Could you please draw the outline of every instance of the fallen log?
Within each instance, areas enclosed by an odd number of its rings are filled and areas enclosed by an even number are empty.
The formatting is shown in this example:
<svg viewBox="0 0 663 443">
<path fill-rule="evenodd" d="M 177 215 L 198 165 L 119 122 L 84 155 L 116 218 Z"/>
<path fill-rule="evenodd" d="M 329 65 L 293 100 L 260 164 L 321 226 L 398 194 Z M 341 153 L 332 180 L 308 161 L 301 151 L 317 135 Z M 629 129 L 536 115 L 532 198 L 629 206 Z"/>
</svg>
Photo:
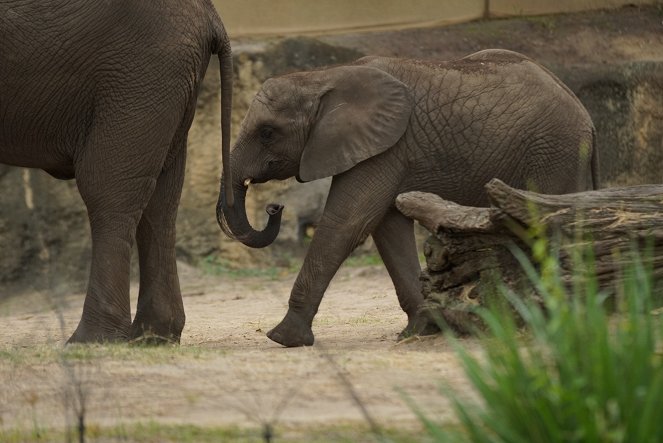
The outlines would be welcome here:
<svg viewBox="0 0 663 443">
<path fill-rule="evenodd" d="M 663 278 L 663 185 L 634 186 L 560 195 L 544 195 L 512 188 L 495 178 L 485 186 L 493 207 L 483 208 L 461 206 L 433 194 L 414 192 L 398 195 L 396 206 L 405 215 L 416 220 L 432 233 L 423 246 L 427 267 L 421 276 L 425 304 L 420 313 L 423 324 L 441 320 L 459 333 L 467 333 L 482 325 L 475 313 L 477 307 L 497 303 L 506 303 L 499 287 L 503 285 L 523 297 L 530 297 L 540 301 L 535 286 L 525 274 L 513 251 L 521 251 L 536 268 L 541 264 L 542 254 L 555 257 L 562 283 L 570 287 L 580 279 L 595 278 L 600 289 L 610 295 L 617 294 L 624 284 L 625 271 L 637 260 L 650 270 L 657 293 L 661 293 Z M 546 252 L 540 251 L 541 238 L 546 246 Z"/>
</svg>

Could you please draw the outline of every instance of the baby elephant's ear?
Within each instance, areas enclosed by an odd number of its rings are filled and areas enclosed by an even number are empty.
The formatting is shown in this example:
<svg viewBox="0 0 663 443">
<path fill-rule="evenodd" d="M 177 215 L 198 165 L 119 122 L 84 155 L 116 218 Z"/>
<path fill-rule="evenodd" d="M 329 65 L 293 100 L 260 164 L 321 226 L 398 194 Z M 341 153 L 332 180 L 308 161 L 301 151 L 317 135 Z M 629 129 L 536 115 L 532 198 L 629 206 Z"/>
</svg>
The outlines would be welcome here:
<svg viewBox="0 0 663 443">
<path fill-rule="evenodd" d="M 316 116 L 312 118 L 311 129 L 301 157 L 299 178 L 303 181 L 309 181 L 342 173 L 360 162 L 383 152 L 395 144 L 404 133 L 407 127 L 413 106 L 413 100 L 407 86 L 396 78 L 381 70 L 365 66 L 344 66 L 319 72 L 323 79 Z"/>
</svg>

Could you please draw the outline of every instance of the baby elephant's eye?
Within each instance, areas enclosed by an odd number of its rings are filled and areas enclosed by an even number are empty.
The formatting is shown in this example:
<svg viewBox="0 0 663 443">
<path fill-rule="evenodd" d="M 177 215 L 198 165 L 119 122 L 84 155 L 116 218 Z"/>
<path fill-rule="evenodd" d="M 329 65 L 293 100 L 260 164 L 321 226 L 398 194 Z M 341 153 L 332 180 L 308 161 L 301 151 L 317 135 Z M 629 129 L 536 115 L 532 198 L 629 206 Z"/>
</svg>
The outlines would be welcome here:
<svg viewBox="0 0 663 443">
<path fill-rule="evenodd" d="M 267 143 L 271 142 L 273 138 L 274 132 L 274 128 L 270 126 L 262 126 L 259 131 L 259 135 L 262 142 Z"/>
</svg>

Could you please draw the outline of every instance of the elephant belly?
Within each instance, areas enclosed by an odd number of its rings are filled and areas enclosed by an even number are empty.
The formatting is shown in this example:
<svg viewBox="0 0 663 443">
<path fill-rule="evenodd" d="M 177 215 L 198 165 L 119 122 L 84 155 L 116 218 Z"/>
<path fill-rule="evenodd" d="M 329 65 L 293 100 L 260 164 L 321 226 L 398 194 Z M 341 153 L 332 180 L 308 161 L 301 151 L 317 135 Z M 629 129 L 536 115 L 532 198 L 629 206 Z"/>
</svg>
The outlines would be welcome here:
<svg viewBox="0 0 663 443">
<path fill-rule="evenodd" d="M 486 146 L 476 146 L 472 152 L 468 151 L 463 155 L 458 155 L 458 149 L 434 149 L 428 150 L 434 154 L 422 156 L 423 160 L 417 161 L 409 167 L 411 174 L 406 182 L 406 191 L 418 191 L 436 194 L 443 198 L 464 206 L 485 207 L 491 206 L 484 186 L 494 178 L 498 178 L 511 186 L 523 189 L 527 187 L 525 166 L 526 160 L 525 156 L 505 161 L 505 153 L 498 155 L 499 151 Z"/>
<path fill-rule="evenodd" d="M 44 94 L 32 96 L 25 86 L 16 92 L 12 99 L 2 104 L 0 114 L 5 116 L 0 127 L 0 163 L 22 167 L 43 169 L 56 178 L 73 178 L 73 157 L 85 143 L 91 120 L 85 117 L 93 115 L 92 108 L 87 101 L 77 101 L 75 95 L 67 92 Z M 68 91 L 74 90 L 66 85 L 54 89 Z"/>
<path fill-rule="evenodd" d="M 47 142 L 43 145 L 29 146 L 30 147 L 22 146 L 18 148 L 8 148 L 4 145 L 0 145 L 0 163 L 15 166 L 29 168 L 42 169 L 54 177 L 60 179 L 74 179 L 74 167 L 73 162 L 67 155 L 60 155 L 49 151 Z"/>
</svg>

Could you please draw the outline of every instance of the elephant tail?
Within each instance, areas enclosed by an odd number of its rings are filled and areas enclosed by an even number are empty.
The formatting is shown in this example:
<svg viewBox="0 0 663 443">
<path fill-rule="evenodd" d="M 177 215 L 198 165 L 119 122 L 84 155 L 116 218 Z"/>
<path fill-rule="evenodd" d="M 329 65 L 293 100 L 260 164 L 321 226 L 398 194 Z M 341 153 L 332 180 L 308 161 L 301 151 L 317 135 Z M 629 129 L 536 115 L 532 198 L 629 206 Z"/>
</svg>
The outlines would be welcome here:
<svg viewBox="0 0 663 443">
<path fill-rule="evenodd" d="M 596 141 L 596 130 L 593 124 L 591 130 L 592 128 L 591 165 L 591 174 L 593 186 L 593 189 L 598 190 L 601 186 L 600 179 L 600 175 L 599 156 L 598 147 Z"/>
<path fill-rule="evenodd" d="M 223 175 L 226 179 L 228 183 L 232 183 L 230 164 L 230 148 L 231 126 L 232 99 L 233 91 L 233 62 L 230 41 L 224 26 L 219 19 L 216 29 L 216 38 L 215 45 L 220 67 L 221 103 L 221 126 L 222 148 L 222 159 Z M 231 186 L 227 186 L 225 198 L 228 206 L 231 207 L 234 205 L 234 198 Z"/>
</svg>

